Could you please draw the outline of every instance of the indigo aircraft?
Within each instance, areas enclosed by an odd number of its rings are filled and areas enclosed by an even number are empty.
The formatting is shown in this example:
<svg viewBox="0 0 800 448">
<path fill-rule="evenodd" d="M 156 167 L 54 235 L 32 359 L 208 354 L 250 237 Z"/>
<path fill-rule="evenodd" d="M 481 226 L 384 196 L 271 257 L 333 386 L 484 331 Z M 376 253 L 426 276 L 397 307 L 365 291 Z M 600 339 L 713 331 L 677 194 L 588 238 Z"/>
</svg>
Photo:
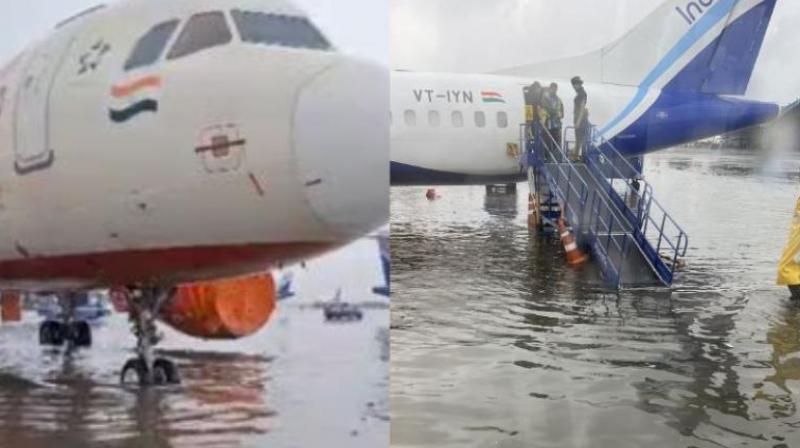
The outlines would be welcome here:
<svg viewBox="0 0 800 448">
<path fill-rule="evenodd" d="M 266 323 L 276 298 L 271 269 L 317 256 L 366 235 L 388 220 L 389 70 L 339 52 L 307 15 L 287 0 L 124 0 L 92 9 L 60 23 L 46 38 L 28 47 L 0 71 L 0 267 L 0 288 L 7 297 L 25 292 L 58 294 L 69 308 L 73 297 L 89 289 L 110 288 L 116 307 L 129 309 L 138 341 L 137 356 L 124 364 L 121 379 L 151 384 L 178 381 L 175 364 L 154 354 L 157 318 L 186 333 L 203 338 L 234 338 L 249 334 Z M 92 339 L 87 326 L 66 314 L 63 321 L 44 323 L 39 332 L 42 343 L 87 345 Z"/>
<path fill-rule="evenodd" d="M 392 74 L 391 101 L 391 181 L 393 185 L 480 184 L 514 182 L 525 178 L 518 156 L 511 148 L 520 142 L 520 124 L 524 122 L 524 87 L 538 80 L 544 87 L 555 81 L 565 106 L 565 128 L 571 123 L 573 90 L 570 83 L 571 77 L 580 76 L 589 95 L 589 114 L 599 142 L 609 142 L 627 158 L 767 122 L 780 114 L 779 105 L 749 100 L 745 96 L 777 0 L 667 0 L 620 39 L 592 53 L 519 67 L 492 74 L 455 74 L 396 72 Z"/>
</svg>

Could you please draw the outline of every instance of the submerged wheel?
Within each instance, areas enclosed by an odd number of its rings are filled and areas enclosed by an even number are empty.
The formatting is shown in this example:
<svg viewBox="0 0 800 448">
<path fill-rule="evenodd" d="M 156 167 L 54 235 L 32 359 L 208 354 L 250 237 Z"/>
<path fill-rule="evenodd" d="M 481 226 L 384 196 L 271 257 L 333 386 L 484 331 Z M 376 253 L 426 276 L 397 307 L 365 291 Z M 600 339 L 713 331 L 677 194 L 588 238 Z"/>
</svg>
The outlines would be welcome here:
<svg viewBox="0 0 800 448">
<path fill-rule="evenodd" d="M 87 347 L 92 345 L 92 339 L 91 328 L 87 322 L 83 321 L 73 322 L 70 327 L 69 335 L 68 336 L 75 346 L 82 347 Z"/>
<path fill-rule="evenodd" d="M 163 382 L 159 383 L 157 380 L 157 384 L 178 384 L 180 383 L 180 379 L 177 367 L 173 361 L 162 358 L 157 358 L 154 363 L 154 376 L 163 380 Z"/>
<path fill-rule="evenodd" d="M 791 295 L 791 299 L 795 301 L 800 301 L 800 285 L 789 285 L 788 287 Z"/>
<path fill-rule="evenodd" d="M 128 359 L 120 373 L 120 380 L 122 384 L 132 384 L 147 385 L 147 368 L 143 360 L 139 358 Z M 159 358 L 154 361 L 153 372 L 153 385 L 157 385 L 179 384 L 180 380 L 176 365 L 171 361 L 163 358 Z"/>
<path fill-rule="evenodd" d="M 41 345 L 50 345 L 59 346 L 63 344 L 66 338 L 64 325 L 59 322 L 53 321 L 45 321 L 40 325 L 39 340 Z"/>
<path fill-rule="evenodd" d="M 146 368 L 144 362 L 138 358 L 134 358 L 128 360 L 125 364 L 120 375 L 120 382 L 123 384 L 142 384 L 146 377 Z"/>
</svg>

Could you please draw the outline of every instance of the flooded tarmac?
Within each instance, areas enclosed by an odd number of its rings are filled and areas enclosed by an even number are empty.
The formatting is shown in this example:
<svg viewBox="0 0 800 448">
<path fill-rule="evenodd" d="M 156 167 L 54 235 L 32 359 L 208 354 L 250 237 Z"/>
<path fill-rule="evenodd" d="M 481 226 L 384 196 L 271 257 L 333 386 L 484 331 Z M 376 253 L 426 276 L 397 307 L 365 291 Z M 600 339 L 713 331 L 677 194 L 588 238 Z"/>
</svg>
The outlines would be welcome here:
<svg viewBox="0 0 800 448">
<path fill-rule="evenodd" d="M 94 346 L 66 355 L 63 350 L 39 347 L 37 339 L 39 318 L 34 312 L 27 312 L 22 323 L 0 325 L 0 447 L 264 447 L 386 447 L 389 435 L 388 406 L 388 310 L 385 300 L 370 293 L 372 287 L 382 282 L 375 241 L 364 240 L 338 253 L 310 263 L 307 269 L 296 272 L 297 296 L 280 303 L 270 323 L 256 335 L 237 341 L 211 342 L 190 338 L 162 326 L 165 338 L 158 348 L 179 365 L 183 381 L 180 386 L 145 390 L 120 387 L 119 370 L 136 343 L 129 330 L 126 315 L 114 314 L 93 329 Z M 364 304 L 364 320 L 355 323 L 325 324 L 322 310 L 313 302 L 330 299 L 340 286 L 345 300 Z"/>
<path fill-rule="evenodd" d="M 785 288 L 775 286 L 776 264 L 785 243 L 798 191 L 799 158 L 773 157 L 767 160 L 749 153 L 700 149 L 674 149 L 648 157 L 645 174 L 657 197 L 689 234 L 690 242 L 685 268 L 678 274 L 673 291 L 626 291 L 619 294 L 605 291 L 595 270 L 568 268 L 559 243 L 527 234 L 527 188 L 521 185 L 517 197 L 486 198 L 483 187 L 438 188 L 441 199 L 428 203 L 421 188 L 392 189 L 392 384 L 391 389 L 392 445 L 399 447 L 791 447 L 800 446 L 800 305 L 791 305 Z"/>
</svg>

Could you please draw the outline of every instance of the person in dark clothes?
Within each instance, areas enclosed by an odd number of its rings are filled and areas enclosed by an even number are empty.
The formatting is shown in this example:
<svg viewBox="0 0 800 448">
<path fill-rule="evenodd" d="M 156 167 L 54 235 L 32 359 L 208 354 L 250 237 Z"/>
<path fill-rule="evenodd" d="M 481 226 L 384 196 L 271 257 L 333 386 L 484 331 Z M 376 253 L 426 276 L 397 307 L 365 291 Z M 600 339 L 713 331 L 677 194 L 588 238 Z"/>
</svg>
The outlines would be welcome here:
<svg viewBox="0 0 800 448">
<path fill-rule="evenodd" d="M 548 111 L 547 118 L 547 128 L 552 137 L 553 141 L 557 146 L 561 147 L 561 138 L 564 114 L 564 106 L 562 101 L 558 95 L 558 85 L 555 83 L 551 83 L 545 94 L 545 103 Z"/>
<path fill-rule="evenodd" d="M 525 118 L 529 136 L 534 141 L 534 147 L 540 143 L 538 134 L 539 128 L 535 123 L 540 123 L 543 109 L 543 88 L 539 82 L 535 82 L 524 89 L 525 95 Z"/>
<path fill-rule="evenodd" d="M 574 100 L 573 119 L 573 123 L 575 128 L 576 140 L 576 153 L 573 160 L 579 160 L 585 153 L 590 136 L 591 130 L 589 119 L 589 113 L 587 105 L 588 101 L 588 96 L 584 88 L 582 79 L 578 76 L 571 79 L 572 85 L 576 92 L 576 96 Z"/>
</svg>

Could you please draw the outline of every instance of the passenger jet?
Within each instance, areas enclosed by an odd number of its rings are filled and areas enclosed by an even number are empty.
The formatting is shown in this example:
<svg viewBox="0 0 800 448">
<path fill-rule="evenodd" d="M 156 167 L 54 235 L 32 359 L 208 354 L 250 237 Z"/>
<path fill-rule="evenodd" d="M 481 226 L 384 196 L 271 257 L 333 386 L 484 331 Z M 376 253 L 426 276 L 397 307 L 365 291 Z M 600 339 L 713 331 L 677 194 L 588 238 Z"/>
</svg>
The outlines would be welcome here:
<svg viewBox="0 0 800 448">
<path fill-rule="evenodd" d="M 391 101 L 391 180 L 393 185 L 480 184 L 514 182 L 526 178 L 519 161 L 520 125 L 525 122 L 523 88 L 538 80 L 545 87 L 554 81 L 565 106 L 564 130 L 572 123 L 574 93 L 569 80 L 578 75 L 585 81 L 590 121 L 596 126 L 598 143 L 609 141 L 623 154 L 631 157 L 767 122 L 779 116 L 780 106 L 744 98 L 777 0 L 668 0 L 621 38 L 597 51 L 585 55 L 534 64 L 490 74 L 455 74 L 396 72 L 392 74 Z"/>
<path fill-rule="evenodd" d="M 153 322 L 163 308 L 171 310 L 165 321 L 199 337 L 237 337 L 251 312 L 263 323 L 272 307 L 263 304 L 274 299 L 273 281 L 260 273 L 324 253 L 371 232 L 388 220 L 388 69 L 340 53 L 311 20 L 288 0 L 126 0 L 92 9 L 60 23 L 50 35 L 26 49 L 0 71 L 0 287 L 5 293 L 54 292 L 67 299 L 87 289 L 110 288 L 129 302 L 138 340 L 138 355 L 122 370 L 145 383 L 176 381 L 175 368 L 169 360 L 155 359 L 152 346 L 157 339 Z M 85 328 L 67 319 L 63 324 L 41 329 L 42 342 L 87 341 Z M 220 310 L 228 300 L 238 305 Z"/>
</svg>

